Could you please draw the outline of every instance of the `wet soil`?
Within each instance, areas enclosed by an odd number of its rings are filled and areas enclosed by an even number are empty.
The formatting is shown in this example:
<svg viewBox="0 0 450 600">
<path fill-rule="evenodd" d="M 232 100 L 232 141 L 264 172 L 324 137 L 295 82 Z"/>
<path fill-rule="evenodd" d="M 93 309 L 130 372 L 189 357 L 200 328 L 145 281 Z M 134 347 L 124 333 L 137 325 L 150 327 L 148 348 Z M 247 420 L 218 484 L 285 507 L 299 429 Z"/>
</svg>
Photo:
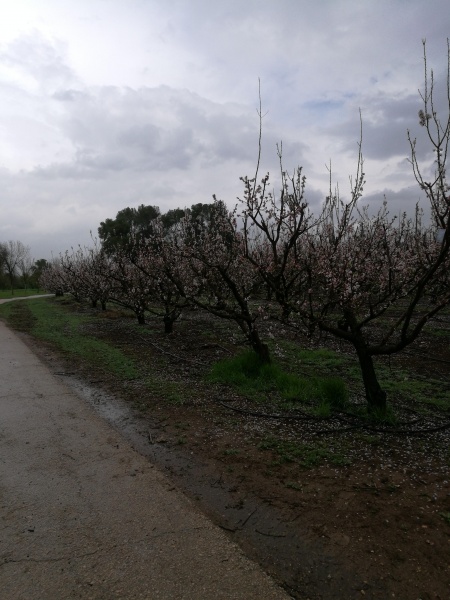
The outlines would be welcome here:
<svg viewBox="0 0 450 600">
<path fill-rule="evenodd" d="M 401 422 L 392 427 L 374 427 L 344 417 L 320 420 L 274 418 L 274 406 L 245 401 L 229 388 L 205 383 L 204 378 L 211 364 L 238 351 L 242 342 L 232 328 L 193 312 L 185 315 L 172 335 L 164 335 L 161 323 L 154 321 L 139 330 L 130 319 L 110 310 L 89 323 L 87 333 L 115 344 L 141 363 L 143 376 L 124 384 L 93 365 L 54 353 L 54 349 L 27 336 L 27 341 L 55 373 L 75 389 L 140 451 L 158 466 L 252 557 L 277 579 L 294 598 L 327 599 L 358 598 L 445 599 L 450 597 L 450 427 L 450 414 L 446 406 L 430 405 L 426 398 L 392 392 L 389 397 Z M 439 336 L 430 330 L 413 349 L 390 362 L 391 373 L 414 380 L 435 382 L 438 396 L 450 395 L 450 325 L 445 319 L 439 326 Z M 361 391 L 355 382 L 351 383 L 354 402 L 361 402 Z M 335 350 L 351 356 L 349 349 L 335 345 Z M 174 387 L 168 390 L 163 381 L 171 381 Z"/>
</svg>

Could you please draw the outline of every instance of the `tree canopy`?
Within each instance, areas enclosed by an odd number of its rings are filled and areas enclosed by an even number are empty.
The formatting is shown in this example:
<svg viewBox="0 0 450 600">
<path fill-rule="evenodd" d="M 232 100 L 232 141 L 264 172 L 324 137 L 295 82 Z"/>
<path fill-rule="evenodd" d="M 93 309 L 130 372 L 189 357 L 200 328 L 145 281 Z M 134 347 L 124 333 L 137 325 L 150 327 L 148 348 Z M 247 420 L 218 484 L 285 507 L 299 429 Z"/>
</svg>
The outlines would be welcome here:
<svg viewBox="0 0 450 600">
<path fill-rule="evenodd" d="M 160 211 L 158 207 L 154 206 L 146 206 L 142 204 L 137 208 L 132 208 L 128 207 L 119 211 L 114 219 L 108 218 L 103 222 L 101 222 L 98 230 L 98 234 L 104 250 L 107 254 L 111 254 L 121 248 L 128 247 L 131 239 L 135 236 L 145 238 L 151 237 L 152 231 L 152 221 L 160 215 Z"/>
</svg>

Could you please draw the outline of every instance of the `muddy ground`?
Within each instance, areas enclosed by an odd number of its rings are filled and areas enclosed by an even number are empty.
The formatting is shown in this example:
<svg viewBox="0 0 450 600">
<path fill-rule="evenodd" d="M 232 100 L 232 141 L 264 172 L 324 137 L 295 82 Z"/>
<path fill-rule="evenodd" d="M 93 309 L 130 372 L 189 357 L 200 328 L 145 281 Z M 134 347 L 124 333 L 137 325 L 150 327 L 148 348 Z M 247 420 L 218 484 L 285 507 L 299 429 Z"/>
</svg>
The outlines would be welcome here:
<svg viewBox="0 0 450 600">
<path fill-rule="evenodd" d="M 154 319 L 141 329 L 121 313 L 111 309 L 86 325 L 86 332 L 112 342 L 140 362 L 142 376 L 124 385 L 93 365 L 57 354 L 50 346 L 25 338 L 64 381 L 75 387 L 143 453 L 147 455 L 215 521 L 297 599 L 329 599 L 356 598 L 446 599 L 450 597 L 450 426 L 449 408 L 428 403 L 429 389 L 417 399 L 413 384 L 410 393 L 391 391 L 390 402 L 398 421 L 392 426 L 382 426 L 340 414 L 327 419 L 308 418 L 302 413 L 292 413 L 288 419 L 269 399 L 259 403 L 247 401 L 229 388 L 204 382 L 211 363 L 230 356 L 244 347 L 236 329 L 193 310 L 183 315 L 172 335 L 164 335 L 161 321 Z M 382 364 L 393 375 L 421 382 L 433 381 L 439 397 L 450 397 L 450 318 L 444 317 L 406 353 Z M 292 342 L 317 347 L 332 347 L 346 356 L 347 364 L 355 364 L 351 350 L 330 340 L 306 341 L 293 332 L 280 332 Z M 353 379 L 349 383 L 352 402 L 363 403 L 361 385 Z M 331 365 L 325 367 L 329 374 L 346 376 L 345 369 Z M 279 330 L 272 325 L 265 333 L 271 338 Z M 283 357 L 274 340 L 273 351 Z"/>
</svg>

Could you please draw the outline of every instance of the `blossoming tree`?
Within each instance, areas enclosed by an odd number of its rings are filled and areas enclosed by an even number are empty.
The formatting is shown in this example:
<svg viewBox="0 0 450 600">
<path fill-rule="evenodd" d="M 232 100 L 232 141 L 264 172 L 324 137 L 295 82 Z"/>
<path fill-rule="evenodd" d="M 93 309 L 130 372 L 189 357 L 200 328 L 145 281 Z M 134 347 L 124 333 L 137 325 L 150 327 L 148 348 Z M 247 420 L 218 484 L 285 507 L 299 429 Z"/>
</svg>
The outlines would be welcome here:
<svg viewBox="0 0 450 600">
<path fill-rule="evenodd" d="M 428 73 L 424 46 L 425 68 L 425 89 L 421 95 L 424 107 L 419 114 L 420 123 L 425 129 L 435 154 L 434 170 L 420 167 L 415 141 L 408 131 L 414 176 L 429 202 L 434 225 L 424 227 L 420 209 L 412 207 L 413 216 L 390 217 L 386 202 L 375 216 L 370 216 L 368 208 L 361 207 L 365 181 L 364 164 L 360 142 L 356 175 L 352 181 L 349 201 L 342 200 L 338 192 L 332 192 L 330 175 L 330 193 L 324 205 L 322 213 L 315 218 L 308 214 L 303 198 L 304 184 L 299 171 L 291 180 L 291 192 L 287 190 L 286 183 L 289 179 L 281 163 L 282 189 L 278 199 L 266 193 L 267 175 L 258 186 L 254 180 L 244 179 L 244 195 L 241 208 L 245 226 L 245 256 L 273 289 L 274 296 L 281 306 L 283 318 L 290 317 L 291 321 L 324 331 L 351 344 L 354 348 L 360 365 L 369 411 L 383 414 L 386 409 L 386 393 L 381 387 L 376 374 L 374 357 L 399 352 L 415 341 L 431 318 L 450 303 L 450 197 L 446 174 L 446 164 L 450 135 L 450 78 L 447 72 L 447 113 L 445 121 L 440 121 L 435 107 L 433 74 Z"/>
<path fill-rule="evenodd" d="M 174 245 L 174 256 L 177 256 L 177 265 L 171 275 L 186 298 L 198 307 L 219 317 L 236 323 L 244 335 L 247 341 L 263 362 L 271 362 L 267 344 L 261 339 L 258 324 L 261 315 L 258 305 L 251 301 L 262 283 L 258 270 L 245 257 L 245 245 L 243 232 L 238 228 L 235 212 L 229 212 L 224 203 L 214 198 L 214 203 L 211 208 L 209 221 L 205 224 L 200 225 L 191 212 L 187 212 L 184 218 L 179 223 L 176 248 Z"/>
</svg>

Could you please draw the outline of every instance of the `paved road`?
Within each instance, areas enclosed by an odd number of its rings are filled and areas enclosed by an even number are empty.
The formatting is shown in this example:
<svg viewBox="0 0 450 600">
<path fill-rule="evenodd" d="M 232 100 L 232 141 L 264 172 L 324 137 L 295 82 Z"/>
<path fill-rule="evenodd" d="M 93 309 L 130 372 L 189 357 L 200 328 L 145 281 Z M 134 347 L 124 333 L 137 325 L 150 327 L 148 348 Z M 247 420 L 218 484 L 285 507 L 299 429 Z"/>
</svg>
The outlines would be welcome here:
<svg viewBox="0 0 450 600">
<path fill-rule="evenodd" d="M 19 338 L 0 321 L 0 600 L 127 599 L 196 599 L 282 600 L 288 597 L 215 526 L 146 459 L 137 453 L 86 404 L 55 378 Z"/>
</svg>

